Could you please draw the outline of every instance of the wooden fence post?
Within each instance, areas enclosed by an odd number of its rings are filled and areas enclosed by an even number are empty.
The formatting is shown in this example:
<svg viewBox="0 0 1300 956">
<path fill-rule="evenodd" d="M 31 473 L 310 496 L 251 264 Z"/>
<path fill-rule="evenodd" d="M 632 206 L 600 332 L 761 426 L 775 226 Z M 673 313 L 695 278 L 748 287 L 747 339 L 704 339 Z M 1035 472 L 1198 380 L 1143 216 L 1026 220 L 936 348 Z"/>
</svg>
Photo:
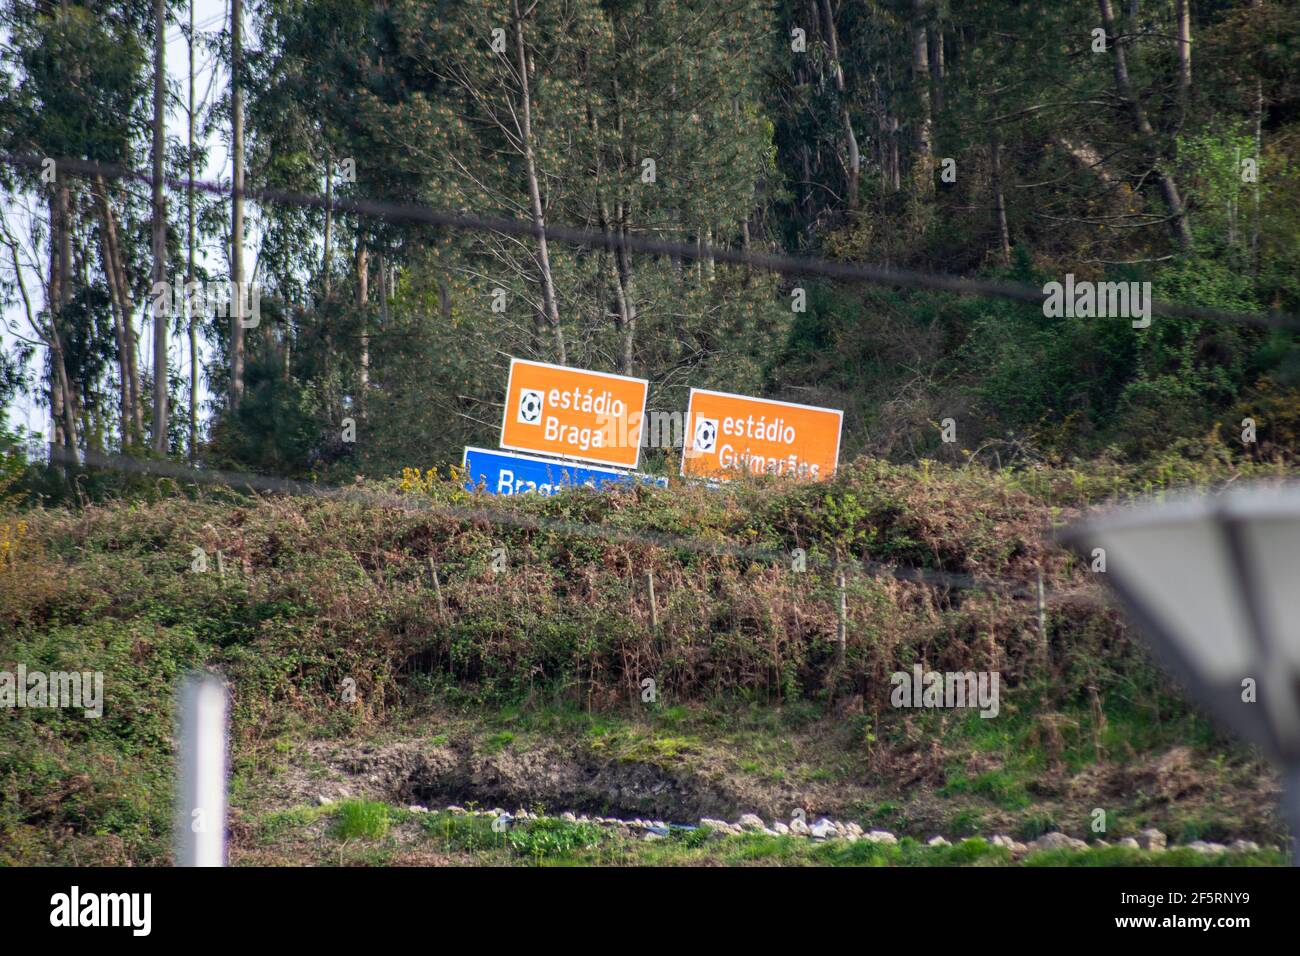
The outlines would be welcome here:
<svg viewBox="0 0 1300 956">
<path fill-rule="evenodd" d="M 657 633 L 658 629 L 658 615 L 653 572 L 651 571 L 646 574 L 651 620 L 651 626 L 653 631 Z"/>
<path fill-rule="evenodd" d="M 837 664 L 843 665 L 846 654 L 847 630 L 847 610 L 846 577 L 842 566 L 838 571 L 838 593 L 839 597 L 838 608 L 837 646 L 836 654 Z"/>
</svg>

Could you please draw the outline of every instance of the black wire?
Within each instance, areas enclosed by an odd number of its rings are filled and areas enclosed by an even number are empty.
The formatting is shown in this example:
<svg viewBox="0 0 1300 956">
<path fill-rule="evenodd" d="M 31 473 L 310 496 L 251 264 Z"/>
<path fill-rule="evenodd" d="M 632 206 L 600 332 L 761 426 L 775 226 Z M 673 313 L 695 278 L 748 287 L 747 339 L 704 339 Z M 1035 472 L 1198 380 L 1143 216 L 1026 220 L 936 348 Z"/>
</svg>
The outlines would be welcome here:
<svg viewBox="0 0 1300 956">
<path fill-rule="evenodd" d="M 651 254 L 743 265 L 789 275 L 812 275 L 843 281 L 932 290 L 1041 305 L 1047 297 L 1039 287 L 1000 280 L 979 279 L 872 264 L 836 262 L 819 258 L 750 252 L 564 226 L 548 225 L 541 229 L 526 221 L 453 212 L 417 205 L 324 196 L 274 188 L 245 188 L 241 195 L 259 202 L 324 209 L 389 220 L 441 226 L 459 230 L 493 232 L 524 237 L 541 237 L 587 247 L 613 251 L 620 248 Z M 1300 331 L 1300 317 L 1285 312 L 1243 313 L 1153 299 L 1150 312 L 1155 315 Z M 117 165 L 67 159 L 55 161 L 56 170 L 83 176 L 100 176 L 152 183 L 152 175 Z M 225 196 L 234 196 L 234 189 L 218 183 L 164 176 L 165 184 L 177 189 L 188 188 Z M 48 157 L 19 154 L 0 155 L 0 162 L 40 169 Z"/>
</svg>

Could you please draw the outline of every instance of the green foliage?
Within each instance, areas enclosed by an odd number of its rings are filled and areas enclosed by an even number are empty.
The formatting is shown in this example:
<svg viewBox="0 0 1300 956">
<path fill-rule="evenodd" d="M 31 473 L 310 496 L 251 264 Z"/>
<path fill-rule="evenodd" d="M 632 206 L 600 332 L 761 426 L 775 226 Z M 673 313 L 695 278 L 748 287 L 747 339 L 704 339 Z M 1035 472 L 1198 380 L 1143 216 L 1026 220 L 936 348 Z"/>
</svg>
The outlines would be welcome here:
<svg viewBox="0 0 1300 956">
<path fill-rule="evenodd" d="M 566 856 L 579 849 L 593 849 L 601 842 L 602 832 L 597 826 L 587 823 L 576 823 L 550 818 L 525 820 L 522 825 L 513 826 L 508 832 L 507 841 L 510 848 L 520 855 L 536 860 Z"/>
<path fill-rule="evenodd" d="M 388 832 L 390 825 L 390 811 L 387 805 L 379 802 L 366 800 L 347 800 L 340 804 L 337 811 L 334 832 L 341 839 L 377 840 L 383 838 Z"/>
</svg>

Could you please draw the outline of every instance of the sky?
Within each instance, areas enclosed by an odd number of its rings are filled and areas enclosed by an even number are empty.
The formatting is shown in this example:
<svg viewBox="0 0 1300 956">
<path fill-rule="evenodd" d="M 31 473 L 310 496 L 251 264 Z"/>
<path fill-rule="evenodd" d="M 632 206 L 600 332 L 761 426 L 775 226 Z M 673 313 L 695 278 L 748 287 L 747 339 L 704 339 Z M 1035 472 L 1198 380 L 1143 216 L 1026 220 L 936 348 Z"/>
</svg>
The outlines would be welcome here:
<svg viewBox="0 0 1300 956">
<path fill-rule="evenodd" d="M 187 138 L 186 108 L 188 96 L 188 50 L 181 24 L 189 21 L 189 4 L 172 3 L 167 34 L 167 70 L 169 77 L 168 139 L 182 145 Z M 195 42 L 195 98 L 200 107 L 216 100 L 226 91 L 228 74 L 216 63 L 214 54 Z M 10 428 L 24 427 L 49 439 L 49 412 L 33 394 L 19 396 L 7 412 Z M 223 128 L 208 140 L 208 162 L 205 168 L 196 168 L 197 179 L 228 181 L 231 174 L 227 144 L 229 129 Z M 193 0 L 195 26 L 197 33 L 215 35 L 227 26 L 229 11 L 228 0 Z M 32 338 L 20 303 L 8 303 L 4 312 L 5 321 L 0 327 L 0 339 L 6 352 L 11 352 L 16 341 L 14 329 L 27 338 Z M 27 233 L 27 214 L 32 207 L 31 196 L 24 203 L 2 198 L 12 230 L 20 239 Z M 153 342 L 151 323 L 139 324 L 140 309 L 137 305 L 136 318 L 140 334 L 141 377 L 151 374 Z M 171 344 L 169 365 L 189 378 L 188 342 L 177 335 Z M 197 258 L 214 270 L 225 271 L 225 257 L 221 249 L 212 244 L 197 246 Z M 25 281 L 35 309 L 42 307 L 41 279 L 34 271 L 25 271 Z M 184 191 L 170 190 L 168 198 L 173 228 L 184 225 L 184 215 L 175 212 L 184 200 Z M 44 363 L 43 348 L 28 362 L 31 381 L 38 382 Z M 209 396 L 201 381 L 200 408 Z M 200 340 L 200 365 L 206 360 L 204 343 Z M 184 392 L 176 398 L 185 405 L 189 398 Z M 245 10 L 245 36 L 249 38 L 247 14 Z M 254 245 L 250 243 L 246 249 L 246 257 Z"/>
</svg>

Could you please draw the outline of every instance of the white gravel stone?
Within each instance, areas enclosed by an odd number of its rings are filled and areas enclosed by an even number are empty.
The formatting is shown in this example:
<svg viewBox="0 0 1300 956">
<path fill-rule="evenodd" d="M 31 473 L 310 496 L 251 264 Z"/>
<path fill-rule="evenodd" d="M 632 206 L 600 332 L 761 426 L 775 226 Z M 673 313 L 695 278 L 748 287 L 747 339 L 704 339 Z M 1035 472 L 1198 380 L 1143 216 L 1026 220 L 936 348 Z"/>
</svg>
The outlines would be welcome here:
<svg viewBox="0 0 1300 956">
<path fill-rule="evenodd" d="M 1140 848 L 1153 851 L 1161 851 L 1167 848 L 1167 836 L 1161 831 L 1154 828 L 1149 828 L 1140 831 L 1136 838 Z"/>
<path fill-rule="evenodd" d="M 1028 845 L 1035 850 L 1054 850 L 1059 849 L 1082 850 L 1087 849 L 1087 844 L 1083 841 L 1059 832 L 1052 832 L 1043 835 Z"/>
</svg>

